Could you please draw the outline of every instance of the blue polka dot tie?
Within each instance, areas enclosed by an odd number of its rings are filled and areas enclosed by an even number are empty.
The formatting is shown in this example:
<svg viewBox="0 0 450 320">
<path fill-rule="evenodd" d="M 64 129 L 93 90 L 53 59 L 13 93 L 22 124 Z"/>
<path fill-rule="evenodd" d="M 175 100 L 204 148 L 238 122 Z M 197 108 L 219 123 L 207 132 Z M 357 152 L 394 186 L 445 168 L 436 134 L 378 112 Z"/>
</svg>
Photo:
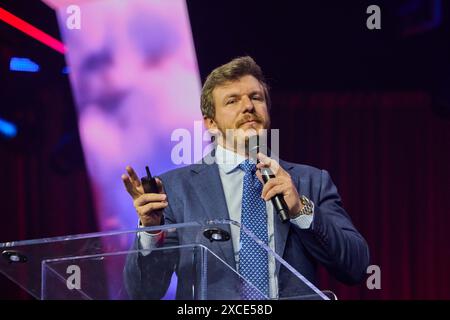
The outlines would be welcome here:
<svg viewBox="0 0 450 320">
<path fill-rule="evenodd" d="M 268 242 L 267 218 L 265 201 L 261 198 L 261 194 L 263 186 L 256 176 L 256 165 L 247 159 L 238 166 L 245 172 L 243 183 L 242 210 L 241 219 L 241 224 L 253 233 L 258 238 L 267 244 Z M 239 273 L 265 295 L 268 296 L 269 286 L 268 257 L 268 253 L 245 233 L 241 229 L 240 236 L 239 265 Z M 263 298 L 258 292 L 249 286 L 244 284 L 242 288 L 242 297 L 245 299 L 259 299 Z"/>
</svg>

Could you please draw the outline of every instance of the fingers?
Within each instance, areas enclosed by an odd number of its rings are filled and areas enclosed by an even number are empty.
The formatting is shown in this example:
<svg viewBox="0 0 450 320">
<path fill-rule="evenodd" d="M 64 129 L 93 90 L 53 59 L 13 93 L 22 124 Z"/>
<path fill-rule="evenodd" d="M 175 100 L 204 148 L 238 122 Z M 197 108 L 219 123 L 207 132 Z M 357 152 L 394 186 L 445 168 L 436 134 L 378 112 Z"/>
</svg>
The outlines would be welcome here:
<svg viewBox="0 0 450 320">
<path fill-rule="evenodd" d="M 121 178 L 127 191 L 132 197 L 134 199 L 135 199 L 144 193 L 144 190 L 140 180 L 133 168 L 130 166 L 126 166 L 126 170 L 127 174 L 122 174 Z"/>
<path fill-rule="evenodd" d="M 292 184 L 290 176 L 287 172 L 282 169 L 278 162 L 272 159 L 261 153 L 258 153 L 257 158 L 258 156 L 259 162 L 257 165 L 258 170 L 256 174 L 258 178 L 264 185 L 261 196 L 265 201 L 267 201 L 277 194 L 283 193 L 287 192 L 291 185 Z M 270 178 L 265 185 L 262 180 L 262 176 L 260 170 L 263 168 L 269 168 L 275 176 L 275 178 Z"/>
<path fill-rule="evenodd" d="M 122 173 L 121 178 L 127 191 L 130 193 L 132 192 L 133 186 L 127 175 L 123 174 Z"/>
<path fill-rule="evenodd" d="M 143 216 L 151 214 L 156 211 L 161 210 L 167 207 L 169 203 L 165 202 L 151 202 L 144 205 L 136 208 L 136 209 L 139 215 L 139 216 Z"/>
<path fill-rule="evenodd" d="M 147 193 L 141 195 L 137 198 L 135 199 L 133 203 L 136 208 L 144 205 L 151 202 L 159 202 L 166 201 L 167 197 L 167 195 L 165 194 L 159 194 Z"/>
<path fill-rule="evenodd" d="M 124 174 L 121 177 L 122 180 L 127 191 L 132 197 L 133 199 L 139 196 L 139 193 L 134 186 L 131 181 L 129 176 Z"/>
<path fill-rule="evenodd" d="M 273 194 L 272 196 L 268 197 L 268 193 L 274 188 L 279 186 L 285 183 L 283 178 L 273 178 L 269 180 L 268 181 L 265 185 L 264 185 L 261 196 L 266 201 L 267 201 L 277 193 Z"/>
<path fill-rule="evenodd" d="M 161 221 L 162 211 L 164 209 L 168 206 L 167 197 L 165 194 L 156 194 L 146 193 L 148 194 L 143 194 L 136 199 L 135 199 L 133 203 L 140 219 L 142 224 L 145 226 L 159 225 Z"/>
<path fill-rule="evenodd" d="M 285 185 L 280 184 L 280 185 L 273 186 L 270 190 L 268 190 L 263 198 L 266 201 L 270 200 L 271 198 L 278 194 L 285 194 L 283 193 L 287 190 Z"/>
<path fill-rule="evenodd" d="M 259 162 L 256 167 L 259 169 L 266 167 L 264 168 L 268 168 L 276 175 L 284 175 L 288 173 L 280 166 L 278 162 L 272 159 L 261 153 L 258 153 L 257 155 Z"/>
<path fill-rule="evenodd" d="M 264 180 L 262 179 L 262 175 L 260 171 L 258 169 L 256 172 L 256 175 L 258 179 L 261 183 L 262 184 L 264 185 Z"/>
<path fill-rule="evenodd" d="M 260 162 L 260 164 L 261 164 L 267 167 L 270 166 L 271 162 L 271 159 L 267 156 L 262 153 L 258 153 L 257 156 L 257 157 Z"/>
<path fill-rule="evenodd" d="M 146 226 L 161 225 L 162 210 L 168 206 L 167 196 L 164 192 L 162 181 L 157 178 L 155 178 L 158 188 L 159 193 L 145 193 L 141 181 L 134 170 L 131 166 L 127 166 L 126 169 L 127 174 L 123 174 L 121 178 L 127 191 L 133 197 L 133 204 L 139 216 L 142 225 Z"/>
<path fill-rule="evenodd" d="M 168 201 L 161 201 L 159 202 L 150 202 L 145 204 L 141 206 L 135 206 L 137 212 L 142 225 L 147 226 L 153 226 L 161 224 L 162 214 L 163 216 L 162 210 L 168 206 Z M 149 195 L 153 195 L 158 196 L 157 194 L 146 194 Z"/>
<path fill-rule="evenodd" d="M 139 178 L 136 173 L 132 167 L 128 165 L 126 168 L 126 170 L 131 180 L 131 183 L 136 187 L 137 187 L 141 186 L 141 182 Z"/>
</svg>

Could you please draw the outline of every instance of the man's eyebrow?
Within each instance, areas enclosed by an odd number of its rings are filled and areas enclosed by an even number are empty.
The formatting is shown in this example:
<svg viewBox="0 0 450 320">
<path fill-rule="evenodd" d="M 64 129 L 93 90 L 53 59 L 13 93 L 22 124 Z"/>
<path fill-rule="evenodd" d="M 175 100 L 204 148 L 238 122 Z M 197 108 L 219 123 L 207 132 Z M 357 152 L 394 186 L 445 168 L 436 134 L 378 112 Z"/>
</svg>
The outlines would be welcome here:
<svg viewBox="0 0 450 320">
<path fill-rule="evenodd" d="M 235 92 L 234 93 L 230 93 L 224 96 L 224 99 L 223 97 L 222 101 L 226 101 L 227 99 L 232 98 L 240 97 L 240 94 Z M 258 89 L 253 89 L 249 94 L 249 96 L 260 95 L 264 96 L 264 95 L 263 91 Z"/>
<path fill-rule="evenodd" d="M 227 98 L 237 97 L 240 95 L 237 93 L 231 93 L 226 95 L 225 96 L 223 99 L 224 100 L 229 99 Z"/>
<path fill-rule="evenodd" d="M 241 95 L 238 93 L 231 93 L 227 94 L 224 98 L 224 100 L 231 97 L 238 97 Z M 256 90 L 252 90 L 249 94 L 249 95 L 262 94 L 263 94 L 263 91 L 258 89 L 254 89 Z"/>
<path fill-rule="evenodd" d="M 263 92 L 264 91 L 257 89 L 256 89 L 252 91 L 251 90 L 250 95 L 261 94 L 262 96 Z"/>
</svg>

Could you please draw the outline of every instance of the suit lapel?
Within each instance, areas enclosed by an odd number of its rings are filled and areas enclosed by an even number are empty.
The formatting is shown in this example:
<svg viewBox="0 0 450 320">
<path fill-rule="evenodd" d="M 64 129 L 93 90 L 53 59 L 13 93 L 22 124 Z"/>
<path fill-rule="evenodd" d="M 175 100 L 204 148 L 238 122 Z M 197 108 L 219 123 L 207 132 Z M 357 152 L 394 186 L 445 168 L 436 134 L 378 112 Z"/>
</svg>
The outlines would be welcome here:
<svg viewBox="0 0 450 320">
<path fill-rule="evenodd" d="M 209 165 L 202 163 L 192 169 L 193 175 L 192 181 L 194 189 L 198 193 L 198 197 L 205 214 L 210 220 L 223 219 L 230 219 L 223 188 L 217 164 L 215 163 Z M 231 240 L 224 242 L 214 242 L 209 245 L 213 247 L 218 247 L 222 257 L 229 265 L 235 268 L 236 264 L 233 248 L 232 241 Z M 223 229 L 231 234 L 231 230 L 229 225 L 223 225 Z"/>
</svg>

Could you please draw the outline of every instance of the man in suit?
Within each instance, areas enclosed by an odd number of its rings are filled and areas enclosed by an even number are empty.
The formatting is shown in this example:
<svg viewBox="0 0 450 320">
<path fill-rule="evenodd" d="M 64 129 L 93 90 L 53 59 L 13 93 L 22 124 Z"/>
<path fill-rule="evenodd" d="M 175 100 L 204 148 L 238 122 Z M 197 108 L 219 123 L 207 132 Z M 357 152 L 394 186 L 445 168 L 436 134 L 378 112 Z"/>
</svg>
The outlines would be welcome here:
<svg viewBox="0 0 450 320">
<path fill-rule="evenodd" d="M 219 219 L 230 219 L 241 223 L 312 283 L 316 283 L 315 271 L 319 263 L 338 279 L 345 283 L 353 284 L 362 281 L 369 262 L 369 250 L 364 239 L 352 224 L 341 204 L 341 200 L 336 188 L 327 172 L 309 166 L 274 160 L 258 153 L 258 164 L 251 159 L 248 147 L 252 137 L 260 135 L 270 127 L 270 99 L 267 85 L 260 68 L 251 57 L 241 57 L 213 70 L 206 80 L 202 89 L 201 108 L 205 125 L 212 134 L 218 136 L 217 145 L 211 156 L 214 161 L 206 161 L 162 174 L 157 181 L 161 193 L 145 193 L 135 172 L 130 166 L 122 179 L 137 211 L 141 225 L 147 226 Z M 287 297 L 301 292 L 292 273 L 250 240 L 247 234 L 230 228 L 231 241 L 203 243 L 246 279 L 250 281 L 265 297 L 276 298 Z M 148 255 L 138 254 L 129 254 L 124 272 L 127 289 L 132 298 L 156 298 L 164 293 L 173 271 L 177 272 L 179 280 L 176 297 L 188 299 L 192 297 L 192 285 L 189 265 L 193 257 L 156 252 Z M 209 298 L 224 298 L 221 292 L 237 292 L 224 275 L 210 266 L 208 273 L 208 281 L 211 285 Z M 151 249 L 162 237 L 162 232 L 152 234 L 142 233 L 136 238 L 135 249 Z M 270 200 L 276 195 L 282 195 L 286 203 L 289 221 L 282 224 Z M 193 234 L 175 234 L 169 240 L 176 244 L 188 244 L 199 240 Z M 270 168 L 275 176 L 264 184 L 261 177 L 261 168 Z M 158 270 L 154 267 L 159 264 L 171 267 Z M 162 288 L 155 297 L 156 288 Z"/>
</svg>

